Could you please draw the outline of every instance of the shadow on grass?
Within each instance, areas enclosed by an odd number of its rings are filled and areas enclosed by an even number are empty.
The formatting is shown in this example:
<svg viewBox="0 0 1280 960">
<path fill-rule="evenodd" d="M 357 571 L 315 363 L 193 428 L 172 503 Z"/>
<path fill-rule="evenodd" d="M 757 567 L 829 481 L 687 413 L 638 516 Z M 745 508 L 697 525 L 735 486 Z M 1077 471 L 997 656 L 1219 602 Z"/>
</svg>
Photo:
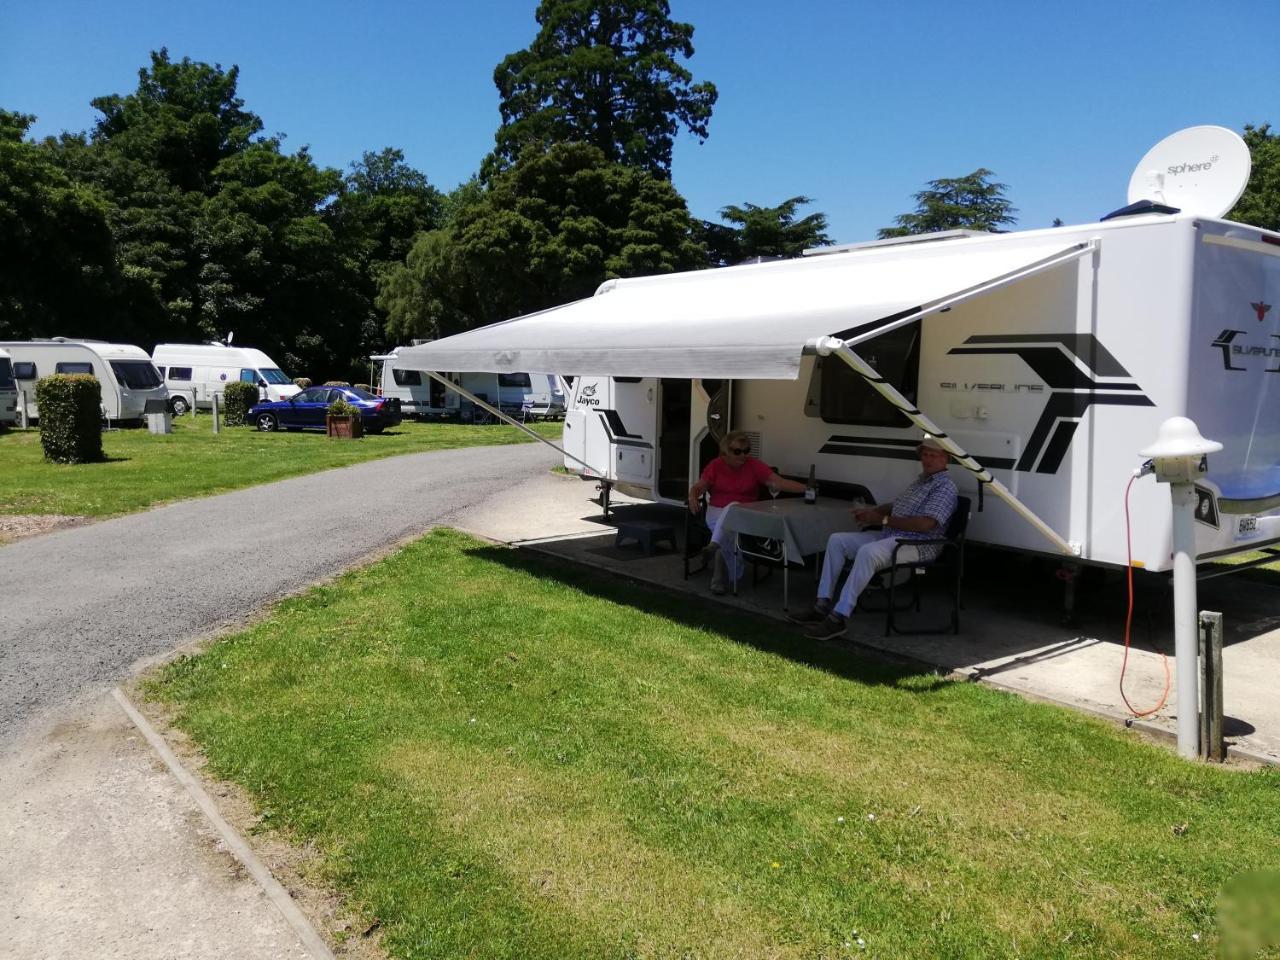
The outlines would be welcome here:
<svg viewBox="0 0 1280 960">
<path fill-rule="evenodd" d="M 755 616 L 694 595 L 668 592 L 605 570 L 597 570 L 538 554 L 504 547 L 485 546 L 466 549 L 467 554 L 529 575 L 563 584 L 595 598 L 660 616 L 687 628 L 717 633 L 736 643 L 850 680 L 868 684 L 887 685 L 917 693 L 929 693 L 951 685 L 931 667 L 913 660 L 875 659 L 841 641 L 815 641 L 805 638 L 797 628 Z M 902 682 L 911 678 L 931 678 L 925 681 L 913 679 L 909 685 Z"/>
</svg>

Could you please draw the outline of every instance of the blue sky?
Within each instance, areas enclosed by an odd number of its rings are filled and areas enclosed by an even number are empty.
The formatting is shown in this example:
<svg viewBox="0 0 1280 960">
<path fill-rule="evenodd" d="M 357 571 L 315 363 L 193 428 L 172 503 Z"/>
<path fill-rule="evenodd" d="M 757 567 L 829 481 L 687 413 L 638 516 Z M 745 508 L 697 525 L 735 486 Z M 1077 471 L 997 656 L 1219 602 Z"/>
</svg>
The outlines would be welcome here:
<svg viewBox="0 0 1280 960">
<path fill-rule="evenodd" d="M 982 165 L 995 171 L 1019 211 L 1019 228 L 1090 221 L 1123 204 L 1130 171 L 1148 147 L 1177 128 L 1209 122 L 1239 130 L 1246 122 L 1280 124 L 1280 86 L 1274 74 L 1280 0 L 1076 0 L 1072 3 L 821 0 L 672 0 L 673 17 L 695 25 L 694 78 L 715 82 L 721 95 L 704 145 L 683 136 L 674 153 L 674 180 L 695 214 L 708 219 L 728 203 L 774 204 L 797 193 L 815 197 L 838 243 L 867 239 L 913 205 L 911 196 L 930 179 L 963 175 Z M 230 0 L 216 5 L 154 0 L 17 0 L 0 5 L 0 107 L 38 115 L 36 136 L 89 128 L 96 117 L 88 101 L 102 94 L 131 92 L 150 50 L 167 45 L 172 56 L 240 66 L 240 96 L 291 149 L 307 144 L 320 163 L 344 168 L 363 151 L 395 146 L 437 186 L 448 190 L 474 172 L 499 122 L 492 68 L 535 36 L 534 0 L 472 0 L 468 3 Z"/>
</svg>

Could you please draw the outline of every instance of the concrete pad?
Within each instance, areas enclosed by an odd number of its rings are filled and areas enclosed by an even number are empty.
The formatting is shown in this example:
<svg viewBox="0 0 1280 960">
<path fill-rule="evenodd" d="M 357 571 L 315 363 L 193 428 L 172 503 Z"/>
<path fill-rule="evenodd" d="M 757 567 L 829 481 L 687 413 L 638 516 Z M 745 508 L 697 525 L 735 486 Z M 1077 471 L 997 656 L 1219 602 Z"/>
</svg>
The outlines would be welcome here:
<svg viewBox="0 0 1280 960">
<path fill-rule="evenodd" d="M 1054 564 L 994 551 L 969 550 L 960 634 L 883 636 L 884 614 L 857 612 L 851 621 L 845 638 L 872 652 L 909 659 L 1033 698 L 1044 699 L 1123 722 L 1134 718 L 1122 699 L 1120 683 L 1127 597 L 1122 574 L 1093 571 L 1078 584 L 1074 626 L 1062 624 L 1062 583 L 1055 578 Z M 1197 607 L 1225 614 L 1224 693 L 1227 741 L 1238 755 L 1280 765 L 1280 700 L 1271 688 L 1280 663 L 1280 586 L 1236 575 L 1201 582 Z M 598 508 L 570 484 L 561 491 L 566 502 L 551 506 L 557 491 L 543 489 L 548 511 L 567 535 L 522 544 L 547 554 L 652 584 L 662 589 L 709 596 L 707 573 L 683 579 L 681 552 L 664 552 L 648 558 L 636 547 L 615 548 L 612 528 L 601 529 Z M 1140 585 L 1123 693 L 1138 712 L 1157 705 L 1165 691 L 1167 664 L 1169 689 L 1161 708 L 1134 724 L 1162 736 L 1176 733 L 1176 664 L 1173 656 L 1172 597 L 1164 582 L 1148 574 Z M 776 571 L 753 587 L 749 571 L 736 596 L 724 596 L 720 601 L 778 621 L 779 631 L 800 632 L 784 618 L 782 573 Z M 803 611 L 812 601 L 816 585 L 810 572 L 790 573 L 790 608 Z M 682 510 L 649 504 L 621 508 L 669 518 L 682 531 Z M 936 624 L 947 619 L 946 598 L 935 596 L 922 614 Z M 898 619 L 904 629 L 914 623 L 909 612 Z M 488 529 L 499 535 L 503 525 L 495 521 Z"/>
</svg>

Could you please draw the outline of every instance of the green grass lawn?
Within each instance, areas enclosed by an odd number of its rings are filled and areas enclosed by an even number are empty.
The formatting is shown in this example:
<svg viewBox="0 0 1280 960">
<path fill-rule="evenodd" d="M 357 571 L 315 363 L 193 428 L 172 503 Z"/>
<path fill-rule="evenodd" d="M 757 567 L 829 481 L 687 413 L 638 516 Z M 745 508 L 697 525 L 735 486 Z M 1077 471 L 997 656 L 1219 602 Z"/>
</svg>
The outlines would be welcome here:
<svg viewBox="0 0 1280 960">
<path fill-rule="evenodd" d="M 331 440 L 318 432 L 261 434 L 246 427 L 225 428 L 214 436 L 210 416 L 176 418 L 171 435 L 152 435 L 143 428 L 105 432 L 103 439 L 107 463 L 58 466 L 44 461 L 37 430 L 0 432 L 0 513 L 105 516 L 140 510 L 161 502 L 219 493 L 262 483 L 387 456 L 438 449 L 534 441 L 511 426 L 407 422 L 382 434 L 353 441 Z M 544 437 L 559 439 L 563 424 L 553 422 L 532 425 Z"/>
<path fill-rule="evenodd" d="M 1093 719 L 968 684 L 860 660 L 841 644 L 809 644 L 787 627 L 438 530 L 395 555 L 279 605 L 266 620 L 160 672 L 145 688 L 203 748 L 214 774 L 245 786 L 267 824 L 320 851 L 322 879 L 345 893 L 370 922 L 379 921 L 390 954 L 405 958 L 796 957 L 1211 957 L 1216 947 L 1215 900 L 1224 883 L 1241 871 L 1280 864 L 1280 775 L 1193 764 Z"/>
</svg>

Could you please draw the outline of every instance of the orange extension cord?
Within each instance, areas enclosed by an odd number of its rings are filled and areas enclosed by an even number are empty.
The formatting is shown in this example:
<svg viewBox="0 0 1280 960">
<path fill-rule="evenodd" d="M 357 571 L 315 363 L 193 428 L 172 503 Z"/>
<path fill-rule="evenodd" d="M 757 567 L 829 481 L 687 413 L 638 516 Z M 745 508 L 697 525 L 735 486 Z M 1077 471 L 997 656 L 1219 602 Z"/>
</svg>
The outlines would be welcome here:
<svg viewBox="0 0 1280 960">
<path fill-rule="evenodd" d="M 1124 646 L 1124 655 L 1120 677 L 1120 694 L 1125 705 L 1133 716 L 1137 718 L 1148 716 L 1160 710 L 1165 704 L 1170 688 L 1170 673 L 1167 655 L 1162 651 L 1161 655 L 1165 676 L 1165 686 L 1158 702 L 1148 710 L 1142 711 L 1135 709 L 1129 701 L 1124 690 L 1124 681 L 1130 645 L 1132 620 L 1134 609 L 1133 567 L 1132 558 L 1129 495 L 1133 483 L 1140 475 L 1135 473 L 1130 479 L 1125 489 L 1124 500 L 1127 557 L 1128 609 L 1125 623 Z"/>
</svg>

